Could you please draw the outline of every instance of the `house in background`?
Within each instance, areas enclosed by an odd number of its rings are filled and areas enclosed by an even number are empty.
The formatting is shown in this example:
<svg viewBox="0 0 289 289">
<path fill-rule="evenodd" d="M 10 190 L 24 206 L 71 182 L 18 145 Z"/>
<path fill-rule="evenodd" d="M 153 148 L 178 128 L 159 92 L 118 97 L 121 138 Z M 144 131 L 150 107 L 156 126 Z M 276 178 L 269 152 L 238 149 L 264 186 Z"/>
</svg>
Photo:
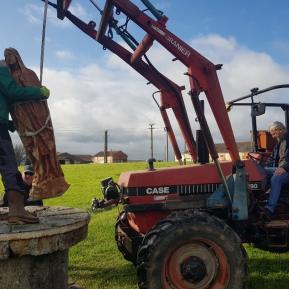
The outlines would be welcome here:
<svg viewBox="0 0 289 289">
<path fill-rule="evenodd" d="M 237 145 L 239 152 L 240 159 L 243 160 L 248 159 L 248 153 L 253 151 L 252 144 L 251 142 L 237 142 Z M 218 153 L 219 159 L 221 161 L 230 161 L 231 159 L 231 158 L 227 149 L 226 148 L 225 144 L 221 143 L 223 144 L 216 144 L 216 148 Z"/>
<path fill-rule="evenodd" d="M 66 153 L 59 153 L 57 154 L 60 164 L 83 164 L 92 163 L 92 160 L 93 156 L 89 155 L 74 155 L 64 152 Z"/>
<path fill-rule="evenodd" d="M 252 143 L 250 142 L 238 142 L 237 145 L 239 152 L 240 158 L 243 160 L 248 158 L 248 153 L 252 151 Z M 221 144 L 215 144 L 217 152 L 218 152 L 219 160 L 220 161 L 230 161 L 231 159 L 228 151 L 223 143 L 219 143 Z M 183 154 L 182 155 L 182 159 L 191 162 L 192 160 L 191 155 L 187 152 Z"/>
<path fill-rule="evenodd" d="M 107 163 L 118 163 L 127 162 L 128 157 L 124 152 L 120 151 L 108 151 L 107 154 Z M 92 157 L 93 163 L 104 163 L 104 152 L 102 151 L 100 152 L 99 152 L 95 155 Z"/>
</svg>

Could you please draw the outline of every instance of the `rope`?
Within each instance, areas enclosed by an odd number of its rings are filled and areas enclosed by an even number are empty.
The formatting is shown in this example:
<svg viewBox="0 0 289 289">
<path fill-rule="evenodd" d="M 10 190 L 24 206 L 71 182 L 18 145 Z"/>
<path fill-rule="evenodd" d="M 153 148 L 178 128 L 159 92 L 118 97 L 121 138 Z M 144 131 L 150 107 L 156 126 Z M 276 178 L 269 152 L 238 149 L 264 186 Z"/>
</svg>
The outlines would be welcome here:
<svg viewBox="0 0 289 289">
<path fill-rule="evenodd" d="M 45 122 L 44 126 L 43 126 L 39 129 L 38 130 L 33 132 L 25 131 L 25 132 L 20 134 L 20 136 L 31 137 L 35 136 L 41 132 L 46 128 L 52 130 L 53 128 L 48 126 L 48 124 L 51 118 L 50 119 L 50 115 L 49 114 Z"/>
<path fill-rule="evenodd" d="M 95 2 L 94 0 L 89 0 L 93 5 L 100 13 L 102 16 L 103 12 Z"/>
<path fill-rule="evenodd" d="M 40 83 L 42 84 L 43 69 L 44 57 L 45 39 L 46 26 L 47 16 L 48 4 L 48 0 L 45 0 L 44 11 L 43 22 L 42 35 L 41 48 L 40 65 Z"/>
</svg>

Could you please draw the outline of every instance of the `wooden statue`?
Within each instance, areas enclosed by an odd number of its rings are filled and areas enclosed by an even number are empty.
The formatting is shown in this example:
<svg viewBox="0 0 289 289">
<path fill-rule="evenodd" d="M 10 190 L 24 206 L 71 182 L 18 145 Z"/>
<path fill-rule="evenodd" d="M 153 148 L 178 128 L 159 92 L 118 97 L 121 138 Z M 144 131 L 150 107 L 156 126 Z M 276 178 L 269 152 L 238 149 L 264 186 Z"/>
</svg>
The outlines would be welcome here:
<svg viewBox="0 0 289 289">
<path fill-rule="evenodd" d="M 69 188 L 69 184 L 65 181 L 63 172 L 60 166 L 56 153 L 56 148 L 53 128 L 49 110 L 46 100 L 35 101 L 18 102 L 11 105 L 10 112 L 13 121 L 26 151 L 27 156 L 31 161 L 35 171 L 35 175 L 30 193 L 30 199 L 42 199 L 60 196 Z M 10 70 L 12 76 L 18 85 L 25 86 L 36 86 L 40 88 L 41 84 L 35 72 L 25 67 L 17 50 L 12 48 L 7 48 L 4 53 L 6 62 Z"/>
</svg>

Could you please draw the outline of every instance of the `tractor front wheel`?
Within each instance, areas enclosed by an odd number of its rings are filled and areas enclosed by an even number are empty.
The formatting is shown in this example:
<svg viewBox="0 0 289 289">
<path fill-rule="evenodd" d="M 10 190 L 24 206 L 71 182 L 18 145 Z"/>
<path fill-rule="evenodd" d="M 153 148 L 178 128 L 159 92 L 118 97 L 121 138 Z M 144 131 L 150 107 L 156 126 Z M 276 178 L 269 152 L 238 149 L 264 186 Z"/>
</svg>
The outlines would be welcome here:
<svg viewBox="0 0 289 289">
<path fill-rule="evenodd" d="M 125 259 L 132 262 L 135 266 L 136 263 L 137 251 L 140 244 L 142 240 L 143 236 L 133 230 L 130 226 L 127 219 L 126 212 L 124 211 L 122 212 L 121 212 L 117 219 L 115 227 L 115 239 L 118 249 L 122 254 Z"/>
<path fill-rule="evenodd" d="M 143 289 L 197 289 L 243 289 L 247 275 L 247 256 L 239 238 L 233 230 L 221 220 L 202 212 L 194 211 L 184 211 L 186 212 L 175 213 L 159 223 L 146 235 L 138 252 L 137 264 L 137 268 L 139 280 L 139 287 Z"/>
</svg>

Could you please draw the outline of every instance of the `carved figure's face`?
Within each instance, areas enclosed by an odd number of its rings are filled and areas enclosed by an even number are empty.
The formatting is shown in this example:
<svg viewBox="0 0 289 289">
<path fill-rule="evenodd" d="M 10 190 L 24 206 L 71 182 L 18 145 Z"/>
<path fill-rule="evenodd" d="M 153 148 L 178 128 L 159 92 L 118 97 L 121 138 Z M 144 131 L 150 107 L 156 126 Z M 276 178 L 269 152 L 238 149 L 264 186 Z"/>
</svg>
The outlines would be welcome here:
<svg viewBox="0 0 289 289">
<path fill-rule="evenodd" d="M 15 55 L 12 53 L 8 51 L 5 51 L 5 58 L 7 65 L 9 65 L 17 63 L 17 59 Z"/>
</svg>

